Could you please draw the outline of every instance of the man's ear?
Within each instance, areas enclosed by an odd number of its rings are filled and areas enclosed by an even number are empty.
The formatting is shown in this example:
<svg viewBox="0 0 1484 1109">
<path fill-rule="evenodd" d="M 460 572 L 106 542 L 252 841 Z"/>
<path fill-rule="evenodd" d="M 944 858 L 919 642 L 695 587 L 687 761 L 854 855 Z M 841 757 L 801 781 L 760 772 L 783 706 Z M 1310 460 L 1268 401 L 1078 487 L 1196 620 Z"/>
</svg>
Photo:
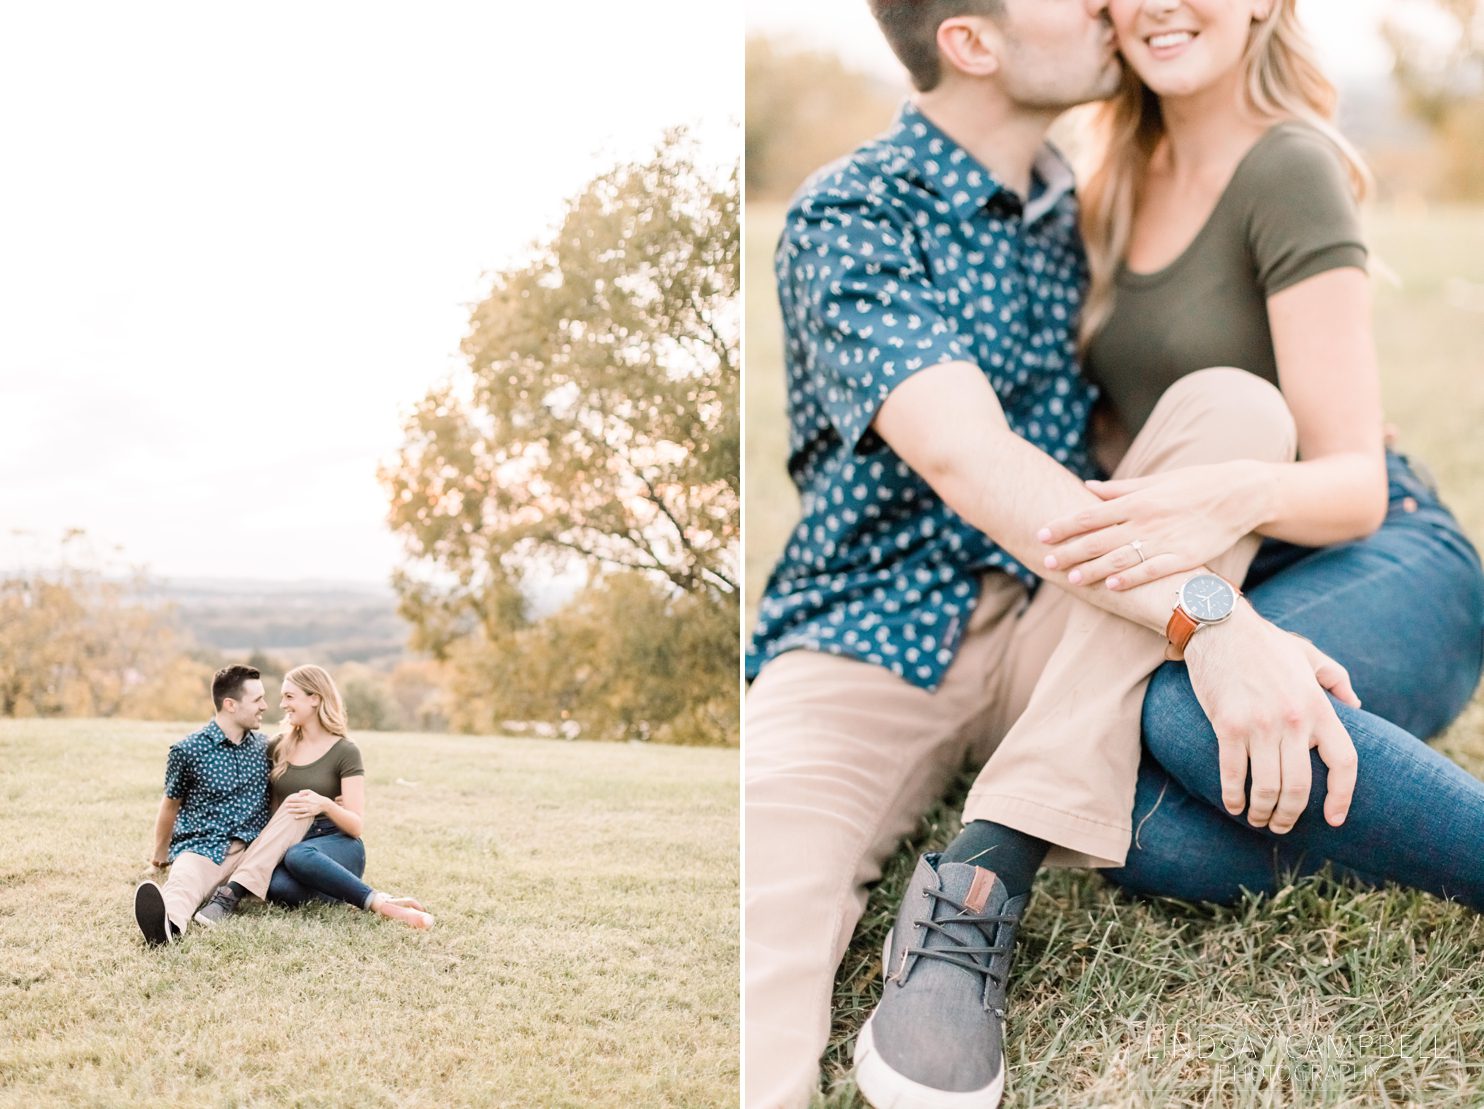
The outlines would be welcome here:
<svg viewBox="0 0 1484 1109">
<path fill-rule="evenodd" d="M 991 20 L 981 16 L 958 16 L 944 20 L 938 27 L 936 41 L 945 65 L 967 76 L 982 77 L 993 75 L 999 68 L 1001 40 Z"/>
</svg>

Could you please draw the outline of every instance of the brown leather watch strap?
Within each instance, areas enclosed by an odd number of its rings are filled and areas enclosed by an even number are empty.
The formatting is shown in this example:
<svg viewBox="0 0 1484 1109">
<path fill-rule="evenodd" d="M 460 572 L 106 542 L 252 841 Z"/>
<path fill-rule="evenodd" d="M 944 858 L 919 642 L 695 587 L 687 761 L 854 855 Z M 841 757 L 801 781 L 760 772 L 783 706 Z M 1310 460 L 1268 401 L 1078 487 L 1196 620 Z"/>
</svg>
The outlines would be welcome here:
<svg viewBox="0 0 1484 1109">
<path fill-rule="evenodd" d="M 1166 626 L 1166 637 L 1168 641 L 1166 656 L 1169 660 L 1178 661 L 1183 659 L 1185 649 L 1200 623 L 1176 605 Z"/>
</svg>

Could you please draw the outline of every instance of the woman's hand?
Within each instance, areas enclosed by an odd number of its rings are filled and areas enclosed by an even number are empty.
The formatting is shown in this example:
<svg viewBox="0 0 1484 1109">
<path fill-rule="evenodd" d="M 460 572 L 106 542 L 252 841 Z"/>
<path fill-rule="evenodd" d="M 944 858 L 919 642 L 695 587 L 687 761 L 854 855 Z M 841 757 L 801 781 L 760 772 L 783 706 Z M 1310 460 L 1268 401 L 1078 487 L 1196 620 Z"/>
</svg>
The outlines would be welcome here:
<svg viewBox="0 0 1484 1109">
<path fill-rule="evenodd" d="M 1086 482 L 1105 503 L 1048 524 L 1036 537 L 1052 548 L 1043 562 L 1047 569 L 1067 571 L 1068 584 L 1085 586 L 1106 580 L 1108 589 L 1122 590 L 1199 567 L 1230 549 L 1241 537 L 1256 529 L 1263 521 L 1269 487 L 1263 463 L 1238 461 L 1189 467 L 1139 478 Z M 1136 540 L 1141 543 L 1143 558 L 1130 544 Z"/>
<path fill-rule="evenodd" d="M 298 818 L 319 816 L 333 803 L 330 799 L 311 790 L 305 789 L 288 796 L 283 803 L 283 807 L 292 816 Z"/>
</svg>

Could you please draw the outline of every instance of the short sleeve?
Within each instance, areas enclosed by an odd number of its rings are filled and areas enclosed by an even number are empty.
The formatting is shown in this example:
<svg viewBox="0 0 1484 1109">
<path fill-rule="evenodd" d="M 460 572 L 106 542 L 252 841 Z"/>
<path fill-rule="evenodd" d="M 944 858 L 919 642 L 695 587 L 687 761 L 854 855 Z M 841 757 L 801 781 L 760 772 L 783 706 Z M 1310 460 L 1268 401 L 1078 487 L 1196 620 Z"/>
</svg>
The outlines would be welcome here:
<svg viewBox="0 0 1484 1109">
<path fill-rule="evenodd" d="M 180 799 L 186 796 L 190 781 L 189 760 L 179 744 L 175 744 L 168 751 L 164 787 L 165 797 Z"/>
<path fill-rule="evenodd" d="M 841 440 L 853 450 L 869 451 L 881 445 L 869 429 L 882 403 L 894 388 L 917 372 L 945 362 L 971 360 L 942 310 L 940 297 L 916 248 L 914 233 L 904 213 L 895 210 L 885 195 L 846 199 L 825 193 L 805 197 L 789 215 L 779 253 L 781 283 L 790 285 L 795 309 L 788 324 L 797 342 L 807 345 L 807 364 L 818 379 L 816 393 Z"/>
<path fill-rule="evenodd" d="M 355 776 L 363 776 L 365 772 L 361 755 L 357 746 L 347 739 L 342 741 L 337 763 L 338 776 L 342 779 Z"/>
<path fill-rule="evenodd" d="M 1342 156 L 1326 137 L 1304 124 L 1282 125 L 1265 138 L 1247 177 L 1249 211 L 1249 242 L 1258 283 L 1266 298 L 1319 273 L 1343 267 L 1367 268 L 1367 258 L 1357 206 Z"/>
</svg>

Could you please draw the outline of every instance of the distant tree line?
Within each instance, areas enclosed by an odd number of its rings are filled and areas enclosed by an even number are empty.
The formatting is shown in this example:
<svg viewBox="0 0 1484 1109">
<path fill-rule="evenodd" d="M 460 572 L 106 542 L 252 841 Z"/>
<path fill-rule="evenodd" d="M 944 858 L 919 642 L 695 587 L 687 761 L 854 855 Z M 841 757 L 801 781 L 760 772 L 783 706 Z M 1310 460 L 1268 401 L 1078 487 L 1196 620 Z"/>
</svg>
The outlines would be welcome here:
<svg viewBox="0 0 1484 1109">
<path fill-rule="evenodd" d="M 139 582 L 112 580 L 100 574 L 65 566 L 47 571 L 22 571 L 0 578 L 0 716 L 126 716 L 147 719 L 193 719 L 209 714 L 209 689 L 213 667 L 195 651 L 192 642 L 172 622 L 168 612 L 139 600 Z"/>
<path fill-rule="evenodd" d="M 173 606 L 159 603 L 150 582 L 141 577 L 121 578 L 101 571 L 64 564 L 0 576 L 0 717 L 118 717 L 151 720 L 196 721 L 211 715 L 210 686 L 213 673 L 222 665 L 245 661 L 263 671 L 271 705 L 276 705 L 283 673 L 302 661 L 324 661 L 315 656 L 286 659 L 255 649 L 247 658 L 198 643 L 180 622 Z M 344 695 L 353 729 L 439 731 L 449 727 L 435 662 L 405 659 L 379 670 L 355 661 L 331 667 Z"/>
<path fill-rule="evenodd" d="M 1438 144 L 1436 191 L 1446 199 L 1484 201 L 1484 5 L 1478 0 L 1392 0 L 1382 31 L 1395 57 L 1395 77 L 1413 114 L 1427 126 Z"/>
<path fill-rule="evenodd" d="M 764 36 L 751 36 L 746 45 L 745 126 L 746 180 L 748 201 L 786 201 L 812 171 L 845 154 L 889 125 L 905 88 L 891 86 L 849 68 L 838 56 L 823 51 L 803 50 Z"/>
</svg>

